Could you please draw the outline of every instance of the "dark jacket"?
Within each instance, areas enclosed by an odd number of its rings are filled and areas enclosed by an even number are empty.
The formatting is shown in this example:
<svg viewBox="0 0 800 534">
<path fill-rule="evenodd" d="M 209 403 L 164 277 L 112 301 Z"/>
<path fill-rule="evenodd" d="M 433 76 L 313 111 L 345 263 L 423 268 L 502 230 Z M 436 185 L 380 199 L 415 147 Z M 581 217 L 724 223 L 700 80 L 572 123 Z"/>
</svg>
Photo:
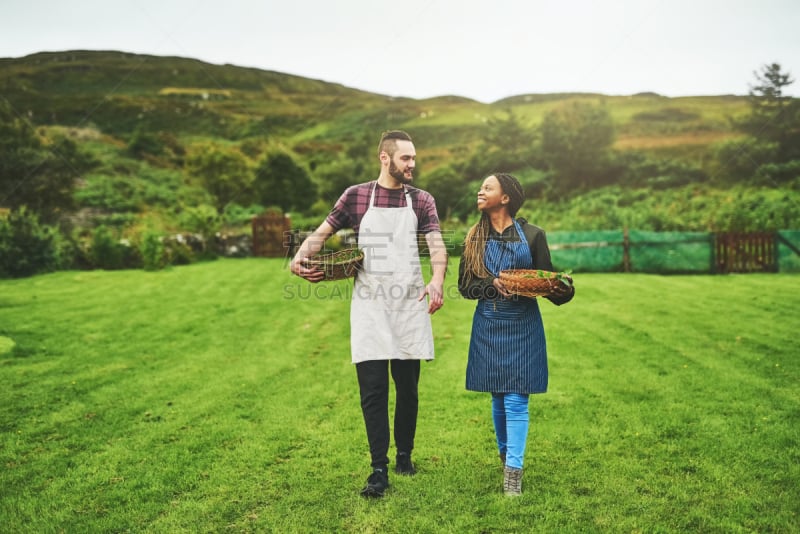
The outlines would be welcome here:
<svg viewBox="0 0 800 534">
<path fill-rule="evenodd" d="M 542 228 L 529 223 L 523 218 L 517 218 L 519 222 L 533 258 L 533 269 L 549 271 L 554 271 L 551 259 L 549 247 L 547 243 L 545 232 Z M 492 284 L 494 277 L 488 277 L 481 279 L 472 279 L 469 284 L 465 284 L 465 265 L 462 257 L 459 266 L 459 290 L 463 297 L 469 299 L 495 299 L 500 295 Z M 511 225 L 502 235 L 492 230 L 491 236 L 497 238 L 511 242 L 519 241 L 515 226 Z M 552 296 L 546 298 L 558 306 L 568 302 L 575 296 L 574 285 L 571 293 L 560 297 Z"/>
</svg>

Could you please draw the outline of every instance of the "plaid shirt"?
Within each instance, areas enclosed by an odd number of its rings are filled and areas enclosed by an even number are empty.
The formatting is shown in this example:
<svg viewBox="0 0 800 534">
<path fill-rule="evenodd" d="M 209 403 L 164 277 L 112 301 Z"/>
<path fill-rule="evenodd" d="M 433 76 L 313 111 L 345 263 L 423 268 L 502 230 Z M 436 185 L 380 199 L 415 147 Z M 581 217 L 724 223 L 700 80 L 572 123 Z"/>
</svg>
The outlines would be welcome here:
<svg viewBox="0 0 800 534">
<path fill-rule="evenodd" d="M 373 181 L 352 186 L 345 190 L 325 220 L 337 231 L 344 228 L 353 228 L 357 236 L 361 221 L 369 206 L 370 198 L 373 186 L 375 186 L 375 193 L 374 206 L 382 208 L 397 208 L 406 207 L 405 195 L 402 188 L 398 189 L 385 189 Z M 417 231 L 423 235 L 433 231 L 440 231 L 439 220 L 434 199 L 429 193 L 420 189 L 406 185 L 418 223 Z"/>
</svg>

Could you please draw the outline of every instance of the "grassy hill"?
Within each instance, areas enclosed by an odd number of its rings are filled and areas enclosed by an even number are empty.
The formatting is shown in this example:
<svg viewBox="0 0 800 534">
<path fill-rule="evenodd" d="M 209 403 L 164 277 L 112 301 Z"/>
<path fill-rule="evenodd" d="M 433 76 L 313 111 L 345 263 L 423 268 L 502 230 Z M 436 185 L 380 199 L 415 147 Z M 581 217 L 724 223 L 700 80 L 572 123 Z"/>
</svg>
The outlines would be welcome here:
<svg viewBox="0 0 800 534">
<path fill-rule="evenodd" d="M 168 128 L 178 134 L 234 138 L 246 136 L 248 125 L 279 124 L 287 128 L 316 116 L 327 107 L 334 109 L 343 104 L 376 100 L 376 96 L 332 84 L 279 73 L 231 66 L 214 65 L 191 59 L 138 55 L 115 52 L 76 52 L 42 53 L 18 59 L 0 59 L 0 86 L 7 99 L 21 112 L 28 113 L 38 124 L 60 124 L 72 126 L 94 126 L 105 133 L 125 135 L 142 126 L 155 130 Z"/>
<path fill-rule="evenodd" d="M 21 58 L 0 58 L 0 93 L 14 115 L 35 125 L 42 136 L 67 135 L 93 156 L 97 164 L 92 172 L 79 178 L 79 207 L 119 215 L 120 228 L 154 226 L 179 228 L 176 206 L 209 203 L 208 193 L 186 169 L 186 157 L 214 146 L 229 147 L 244 154 L 254 163 L 272 148 L 289 152 L 324 190 L 328 179 L 323 171 L 335 161 L 352 168 L 352 183 L 374 177 L 373 152 L 378 133 L 396 127 L 411 132 L 417 145 L 420 182 L 425 187 L 425 176 L 449 166 L 468 170 L 471 161 L 480 161 L 492 123 L 513 116 L 521 128 L 534 132 L 549 112 L 580 101 L 605 108 L 615 124 L 614 157 L 632 154 L 689 170 L 687 176 L 701 175 L 712 179 L 692 184 L 692 177 L 663 182 L 679 197 L 713 194 L 719 189 L 730 190 L 730 184 L 713 183 L 725 163 L 714 156 L 719 143 L 742 138 L 731 120 L 749 113 L 748 97 L 732 95 L 670 98 L 651 93 L 618 96 L 579 93 L 518 95 L 487 104 L 452 95 L 420 100 L 375 94 L 336 84 L 270 71 L 227 65 L 215 65 L 188 58 L 147 56 L 120 52 L 65 51 L 40 53 Z M 131 143 L 143 134 L 157 137 L 168 150 L 160 154 L 131 153 Z M 536 184 L 547 172 L 537 160 L 514 170 L 537 196 Z M 331 203 L 323 194 L 315 208 L 296 215 L 296 220 L 317 220 Z M 463 181 L 457 194 L 468 204 L 472 202 L 474 182 Z M 575 205 L 547 210 L 548 218 L 561 211 L 575 212 Z M 758 187 L 745 184 L 742 193 L 748 199 Z M 551 220 L 551 225 L 568 229 L 570 220 Z M 788 204 L 799 204 L 796 190 L 789 190 Z M 661 226 L 683 229 L 679 221 L 662 221 Z M 581 202 L 573 194 L 570 199 L 550 198 L 548 202 Z M 600 198 L 619 198 L 614 189 Z M 241 198 L 238 203 L 247 207 L 249 199 Z M 598 192 L 579 191 L 581 196 Z"/>
<path fill-rule="evenodd" d="M 421 150 L 438 148 L 453 153 L 459 145 L 479 142 L 486 120 L 512 110 L 523 125 L 532 127 L 540 123 L 544 114 L 567 101 L 605 102 L 619 128 L 619 149 L 642 148 L 653 150 L 678 147 L 708 146 L 712 142 L 736 136 L 728 120 L 747 111 L 745 96 L 667 98 L 651 93 L 628 96 L 609 96 L 598 94 L 519 95 L 488 104 L 453 95 L 420 100 L 379 95 L 331 83 L 270 71 L 226 65 L 214 65 L 192 59 L 111 52 L 70 51 L 41 53 L 17 59 L 0 59 L 0 91 L 18 112 L 26 115 L 37 124 L 95 128 L 106 134 L 126 136 L 139 127 L 155 130 L 168 129 L 180 137 L 217 137 L 235 141 L 253 136 L 279 136 L 292 146 L 317 140 L 334 146 L 353 141 L 353 135 L 365 130 L 371 139 L 377 134 L 370 130 L 394 127 L 413 130 Z"/>
</svg>

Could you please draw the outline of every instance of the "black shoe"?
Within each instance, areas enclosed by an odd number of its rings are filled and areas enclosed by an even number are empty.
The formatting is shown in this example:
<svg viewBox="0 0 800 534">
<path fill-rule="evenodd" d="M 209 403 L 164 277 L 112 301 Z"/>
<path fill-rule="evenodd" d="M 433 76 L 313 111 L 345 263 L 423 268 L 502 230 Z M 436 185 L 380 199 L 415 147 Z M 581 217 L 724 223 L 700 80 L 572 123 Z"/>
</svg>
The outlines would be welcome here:
<svg viewBox="0 0 800 534">
<path fill-rule="evenodd" d="M 385 469 L 374 469 L 373 473 L 368 477 L 366 486 L 361 491 L 361 495 L 365 497 L 382 497 L 389 486 L 388 475 Z"/>
<path fill-rule="evenodd" d="M 410 454 L 402 452 L 397 454 L 396 459 L 396 466 L 395 471 L 402 475 L 406 475 L 410 476 L 415 474 L 416 470 L 411 460 Z"/>
</svg>

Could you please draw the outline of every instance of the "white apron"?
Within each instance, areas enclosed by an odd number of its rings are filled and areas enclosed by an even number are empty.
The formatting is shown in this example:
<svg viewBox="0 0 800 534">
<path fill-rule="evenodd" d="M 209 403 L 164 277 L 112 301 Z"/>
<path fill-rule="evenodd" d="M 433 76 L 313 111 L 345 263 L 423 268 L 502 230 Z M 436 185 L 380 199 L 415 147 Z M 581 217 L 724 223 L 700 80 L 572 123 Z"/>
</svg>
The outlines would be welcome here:
<svg viewBox="0 0 800 534">
<path fill-rule="evenodd" d="M 373 186 L 369 204 L 360 224 L 358 245 L 364 252 L 363 268 L 356 276 L 351 305 L 351 350 L 353 363 L 374 360 L 401 359 L 419 359 L 430 360 L 434 358 L 433 335 L 427 300 L 418 301 L 425 288 L 418 254 L 417 233 L 418 222 L 409 193 L 405 188 L 406 208 L 378 208 L 373 205 L 376 185 Z"/>
</svg>

